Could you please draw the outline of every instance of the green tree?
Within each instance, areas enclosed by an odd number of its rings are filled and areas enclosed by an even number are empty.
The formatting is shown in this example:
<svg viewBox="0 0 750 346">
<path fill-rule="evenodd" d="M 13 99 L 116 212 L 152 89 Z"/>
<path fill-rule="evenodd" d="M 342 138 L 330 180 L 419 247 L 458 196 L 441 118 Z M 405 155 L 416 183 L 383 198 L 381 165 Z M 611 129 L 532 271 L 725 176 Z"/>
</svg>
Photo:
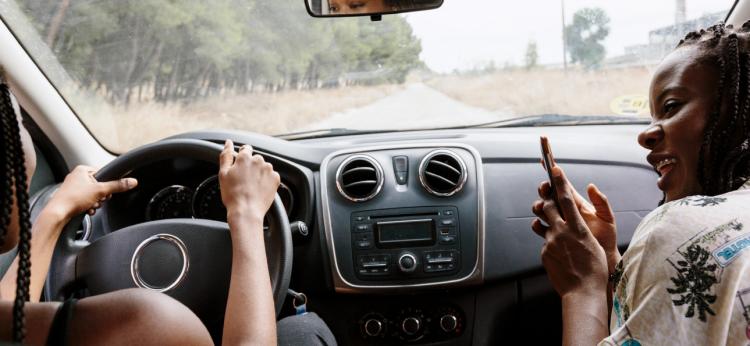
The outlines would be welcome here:
<svg viewBox="0 0 750 346">
<path fill-rule="evenodd" d="M 525 56 L 525 67 L 528 69 L 532 69 L 537 66 L 538 56 L 537 46 L 536 41 L 530 40 L 527 45 Z"/>
<path fill-rule="evenodd" d="M 290 89 L 309 89 L 359 84 L 403 83 L 411 70 L 423 66 L 419 58 L 421 44 L 404 18 L 400 16 L 388 16 L 379 22 L 372 22 L 367 18 L 343 18 L 328 20 L 311 18 L 300 4 L 292 1 L 218 0 L 209 2 L 201 0 L 166 1 L 162 0 L 103 0 L 99 1 L 55 0 L 37 0 L 22 3 L 24 9 L 69 75 L 77 80 L 81 88 L 104 95 L 112 103 L 128 103 L 135 99 L 149 99 L 165 102 L 190 100 L 218 93 L 275 92 Z"/>
<path fill-rule="evenodd" d="M 588 69 L 599 68 L 606 55 L 606 50 L 602 43 L 609 34 L 609 24 L 610 20 L 605 11 L 600 8 L 584 8 L 574 13 L 572 23 L 565 27 L 565 38 L 572 63 L 579 63 Z"/>
</svg>

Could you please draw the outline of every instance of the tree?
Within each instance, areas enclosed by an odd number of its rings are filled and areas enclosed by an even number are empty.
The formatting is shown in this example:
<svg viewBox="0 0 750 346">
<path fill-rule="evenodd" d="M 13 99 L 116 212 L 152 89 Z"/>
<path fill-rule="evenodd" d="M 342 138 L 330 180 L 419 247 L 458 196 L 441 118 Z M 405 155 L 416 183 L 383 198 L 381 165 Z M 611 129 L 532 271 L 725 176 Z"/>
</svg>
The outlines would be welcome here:
<svg viewBox="0 0 750 346">
<path fill-rule="evenodd" d="M 378 23 L 366 18 L 323 20 L 310 18 L 297 2 L 285 1 L 227 0 L 184 0 L 178 1 L 146 0 L 90 1 L 54 0 L 34 0 L 20 3 L 22 8 L 70 76 L 78 82 L 76 87 L 102 95 L 112 104 L 126 104 L 134 100 L 154 100 L 162 102 L 185 101 L 220 93 L 274 92 L 291 89 L 309 89 L 359 84 L 403 83 L 410 71 L 423 65 L 420 59 L 421 43 L 403 16 L 388 16 Z"/>
<path fill-rule="evenodd" d="M 572 23 L 565 27 L 565 36 L 568 49 L 572 63 L 578 63 L 589 69 L 599 68 L 606 55 L 606 51 L 602 43 L 609 34 L 609 24 L 610 20 L 605 11 L 600 8 L 584 8 L 574 13 Z"/>
<path fill-rule="evenodd" d="M 537 66 L 538 56 L 537 46 L 536 41 L 530 40 L 527 45 L 525 56 L 525 67 L 528 69 L 532 69 Z"/>
</svg>

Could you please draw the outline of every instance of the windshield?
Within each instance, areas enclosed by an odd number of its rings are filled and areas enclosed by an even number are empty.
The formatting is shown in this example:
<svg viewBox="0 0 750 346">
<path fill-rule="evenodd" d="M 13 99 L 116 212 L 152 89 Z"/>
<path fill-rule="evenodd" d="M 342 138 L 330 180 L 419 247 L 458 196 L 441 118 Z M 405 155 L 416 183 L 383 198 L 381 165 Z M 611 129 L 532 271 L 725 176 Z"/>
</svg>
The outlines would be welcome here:
<svg viewBox="0 0 750 346">
<path fill-rule="evenodd" d="M 331 129 L 372 130 L 426 129 L 484 124 L 533 115 L 648 117 L 648 88 L 651 71 L 688 31 L 722 21 L 733 2 L 729 0 L 623 1 L 566 0 L 550 1 L 446 0 L 442 8 L 430 11 L 386 16 L 380 22 L 364 18 L 315 19 L 308 16 L 302 0 L 185 0 L 0 0 L 0 15 L 94 136 L 106 147 L 116 153 L 181 132 L 209 129 L 247 130 L 272 135 Z"/>
</svg>

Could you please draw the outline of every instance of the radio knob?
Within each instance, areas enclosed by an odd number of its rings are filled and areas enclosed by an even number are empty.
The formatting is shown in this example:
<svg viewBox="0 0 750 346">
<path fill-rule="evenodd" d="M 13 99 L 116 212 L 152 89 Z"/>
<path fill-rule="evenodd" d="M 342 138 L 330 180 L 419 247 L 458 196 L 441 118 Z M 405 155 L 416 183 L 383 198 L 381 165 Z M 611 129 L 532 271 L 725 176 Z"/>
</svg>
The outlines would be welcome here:
<svg viewBox="0 0 750 346">
<path fill-rule="evenodd" d="M 379 336 L 383 329 L 383 323 L 377 319 L 373 318 L 371 318 L 366 321 L 364 325 L 364 329 L 366 334 L 371 337 L 374 337 Z"/>
<path fill-rule="evenodd" d="M 458 319 L 454 315 L 450 314 L 445 314 L 447 315 L 443 315 L 440 319 L 440 326 L 443 331 L 449 333 L 449 332 L 453 332 L 457 327 L 458 323 Z"/>
<path fill-rule="evenodd" d="M 399 257 L 398 264 L 400 270 L 404 273 L 409 273 L 414 272 L 417 267 L 417 260 L 415 256 L 411 253 L 404 253 Z"/>
<path fill-rule="evenodd" d="M 402 322 L 401 326 L 404 333 L 409 336 L 413 336 L 420 332 L 421 328 L 421 322 L 419 318 L 415 317 L 406 317 Z"/>
</svg>

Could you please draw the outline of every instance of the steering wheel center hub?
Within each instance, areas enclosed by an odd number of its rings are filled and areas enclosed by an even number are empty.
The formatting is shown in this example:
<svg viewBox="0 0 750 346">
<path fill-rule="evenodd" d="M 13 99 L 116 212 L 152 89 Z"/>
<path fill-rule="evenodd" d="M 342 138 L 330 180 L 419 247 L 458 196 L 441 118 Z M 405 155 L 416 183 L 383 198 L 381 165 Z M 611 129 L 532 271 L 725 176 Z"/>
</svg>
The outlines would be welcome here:
<svg viewBox="0 0 750 346">
<path fill-rule="evenodd" d="M 135 284 L 139 287 L 161 292 L 165 292 L 177 287 L 185 277 L 188 271 L 189 265 L 189 257 L 186 246 L 180 238 L 171 234 L 157 234 L 146 239 L 138 245 L 133 254 L 131 261 L 131 275 Z"/>
</svg>

